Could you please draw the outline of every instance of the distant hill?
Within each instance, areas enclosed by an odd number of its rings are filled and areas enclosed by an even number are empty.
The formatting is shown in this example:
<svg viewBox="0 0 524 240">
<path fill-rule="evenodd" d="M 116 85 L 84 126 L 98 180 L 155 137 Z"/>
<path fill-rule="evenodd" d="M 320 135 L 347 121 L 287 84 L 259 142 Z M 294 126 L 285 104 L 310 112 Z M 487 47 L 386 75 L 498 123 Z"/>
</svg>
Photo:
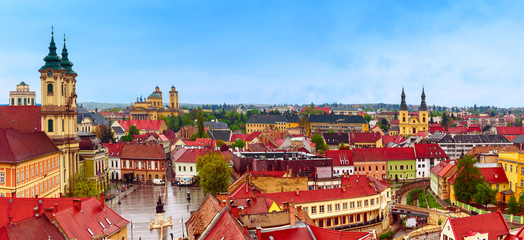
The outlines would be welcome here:
<svg viewBox="0 0 524 240">
<path fill-rule="evenodd" d="M 120 108 L 126 108 L 130 106 L 129 104 L 121 103 L 107 103 L 89 102 L 80 102 L 82 103 L 78 103 L 78 105 L 82 106 L 87 109 L 107 109 L 115 107 Z"/>
</svg>

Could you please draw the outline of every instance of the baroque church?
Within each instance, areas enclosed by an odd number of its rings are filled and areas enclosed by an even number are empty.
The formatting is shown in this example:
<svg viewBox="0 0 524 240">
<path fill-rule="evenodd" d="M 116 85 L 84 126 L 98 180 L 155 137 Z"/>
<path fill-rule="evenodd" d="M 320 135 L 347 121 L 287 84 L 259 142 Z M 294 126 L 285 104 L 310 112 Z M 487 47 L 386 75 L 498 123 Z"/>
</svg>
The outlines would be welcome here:
<svg viewBox="0 0 524 240">
<path fill-rule="evenodd" d="M 406 96 L 404 92 L 404 88 L 402 88 L 400 109 L 399 112 L 399 135 L 404 136 L 414 135 L 421 131 L 428 131 L 429 127 L 428 125 L 429 119 L 429 114 L 427 106 L 425 99 L 426 98 L 424 88 L 422 89 L 421 102 L 418 112 L 408 112 L 408 108 L 406 102 Z"/>
<path fill-rule="evenodd" d="M 77 131 L 77 108 L 76 81 L 77 73 L 72 69 L 73 63 L 69 60 L 65 37 L 61 57 L 57 55 L 57 48 L 54 39 L 54 33 L 53 31 L 48 54 L 44 59 L 45 63 L 39 70 L 41 82 L 41 129 L 45 132 L 60 151 L 60 178 L 62 187 L 61 192 L 65 192 L 64 188 L 68 183 L 70 177 L 79 170 L 79 139 Z"/>
<path fill-rule="evenodd" d="M 130 120 L 157 120 L 161 117 L 165 117 L 170 115 L 174 116 L 178 116 L 179 112 L 178 92 L 174 86 L 171 87 L 171 91 L 169 93 L 169 105 L 164 106 L 162 92 L 158 86 L 156 86 L 155 91 L 150 94 L 146 99 L 141 98 L 143 97 L 137 98 L 136 102 L 130 107 Z"/>
</svg>

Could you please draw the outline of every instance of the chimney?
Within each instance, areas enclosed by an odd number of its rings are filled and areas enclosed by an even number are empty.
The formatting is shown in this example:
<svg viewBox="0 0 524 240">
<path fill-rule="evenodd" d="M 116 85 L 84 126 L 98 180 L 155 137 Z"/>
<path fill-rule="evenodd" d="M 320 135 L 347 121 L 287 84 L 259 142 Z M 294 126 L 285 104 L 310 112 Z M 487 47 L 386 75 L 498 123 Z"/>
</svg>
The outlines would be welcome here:
<svg viewBox="0 0 524 240">
<path fill-rule="evenodd" d="M 238 208 L 235 206 L 231 206 L 230 211 L 233 216 L 234 216 L 237 220 L 239 215 L 238 212 Z"/>
<path fill-rule="evenodd" d="M 261 232 L 262 229 L 259 225 L 258 227 L 257 225 L 256 230 L 257 239 L 262 239 Z"/>
<path fill-rule="evenodd" d="M 244 223 L 243 225 L 243 231 L 244 235 L 248 236 L 248 228 Z"/>
<path fill-rule="evenodd" d="M 100 193 L 100 197 L 99 201 L 100 199 L 100 204 L 102 208 L 103 209 L 104 209 L 105 203 L 105 197 L 103 193 L 101 195 Z"/>
<path fill-rule="evenodd" d="M 73 203 L 74 207 L 78 209 L 80 212 L 82 209 L 82 200 L 80 199 L 73 199 Z"/>
<path fill-rule="evenodd" d="M 245 215 L 244 207 L 242 206 L 237 207 L 240 209 L 239 213 L 236 215 Z"/>
<path fill-rule="evenodd" d="M 285 211 L 289 209 L 289 202 L 283 202 L 282 205 L 283 203 L 282 207 L 282 211 Z"/>
<path fill-rule="evenodd" d="M 295 211 L 296 211 L 294 202 L 290 202 L 289 205 L 289 216 L 290 226 L 295 226 Z"/>
</svg>

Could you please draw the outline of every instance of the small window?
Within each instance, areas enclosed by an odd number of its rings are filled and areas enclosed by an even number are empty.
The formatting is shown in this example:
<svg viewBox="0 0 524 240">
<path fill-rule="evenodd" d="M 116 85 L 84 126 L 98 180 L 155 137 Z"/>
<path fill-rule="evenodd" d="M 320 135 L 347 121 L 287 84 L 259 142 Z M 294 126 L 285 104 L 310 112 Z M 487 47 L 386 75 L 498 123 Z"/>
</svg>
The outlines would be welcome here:
<svg viewBox="0 0 524 240">
<path fill-rule="evenodd" d="M 49 132 L 53 132 L 53 121 L 54 120 L 50 119 L 48 121 L 48 130 Z"/>
<path fill-rule="evenodd" d="M 328 207 L 327 208 L 328 212 L 332 212 L 332 205 L 330 204 L 326 206 Z"/>
<path fill-rule="evenodd" d="M 348 206 L 348 204 L 346 203 L 344 203 L 342 204 L 343 210 L 347 210 Z"/>
<path fill-rule="evenodd" d="M 0 182 L 1 184 L 5 183 L 5 173 L 4 172 L 0 172 Z"/>
<path fill-rule="evenodd" d="M 312 206 L 311 208 L 311 212 L 312 214 L 316 214 L 317 213 L 316 209 L 317 211 L 317 207 L 316 206 Z"/>
<path fill-rule="evenodd" d="M 325 207 L 326 206 L 322 205 L 320 206 L 319 207 L 319 213 L 324 213 L 325 211 Z"/>
<path fill-rule="evenodd" d="M 53 84 L 48 84 L 47 87 L 47 93 L 53 93 Z"/>
</svg>

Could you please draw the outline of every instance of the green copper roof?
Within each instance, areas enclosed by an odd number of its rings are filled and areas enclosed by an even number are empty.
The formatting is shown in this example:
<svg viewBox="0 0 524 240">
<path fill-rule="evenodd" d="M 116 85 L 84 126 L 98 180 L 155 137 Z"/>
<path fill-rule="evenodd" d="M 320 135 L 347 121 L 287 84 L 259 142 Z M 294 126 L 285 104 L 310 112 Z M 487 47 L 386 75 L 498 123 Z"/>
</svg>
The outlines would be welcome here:
<svg viewBox="0 0 524 240">
<path fill-rule="evenodd" d="M 44 70 L 48 68 L 50 68 L 54 70 L 61 70 L 63 69 L 61 65 L 60 64 L 61 60 L 59 56 L 57 55 L 56 50 L 57 49 L 55 44 L 53 34 L 52 37 L 51 42 L 49 48 L 49 53 L 43 60 L 45 61 L 45 65 L 40 68 L 40 70 Z"/>
<path fill-rule="evenodd" d="M 60 63 L 62 67 L 66 70 L 66 73 L 70 74 L 75 73 L 72 69 L 73 64 L 68 58 L 68 51 L 66 47 L 65 41 L 65 37 L 64 39 L 64 46 L 62 52 L 62 59 L 61 63 Z"/>
<path fill-rule="evenodd" d="M 154 92 L 147 97 L 149 98 L 160 98 L 162 97 L 158 94 Z"/>
<path fill-rule="evenodd" d="M 18 85 L 27 86 L 27 84 L 23 81 Z"/>
</svg>

